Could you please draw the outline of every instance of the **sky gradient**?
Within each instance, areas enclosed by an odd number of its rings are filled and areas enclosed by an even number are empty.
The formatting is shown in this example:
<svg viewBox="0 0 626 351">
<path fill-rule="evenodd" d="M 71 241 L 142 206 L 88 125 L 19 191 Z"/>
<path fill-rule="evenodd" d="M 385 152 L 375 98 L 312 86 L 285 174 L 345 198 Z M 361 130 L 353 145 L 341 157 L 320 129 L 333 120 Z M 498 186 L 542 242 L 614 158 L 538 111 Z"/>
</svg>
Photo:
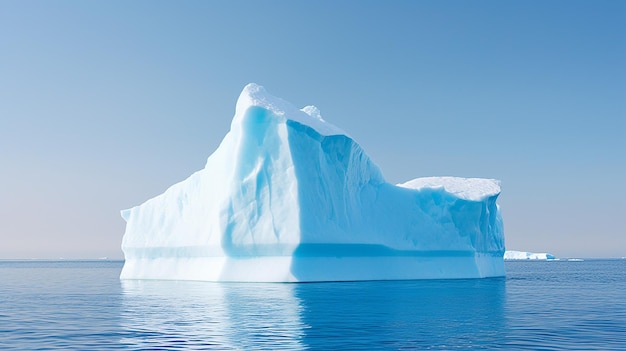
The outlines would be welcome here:
<svg viewBox="0 0 626 351">
<path fill-rule="evenodd" d="M 123 258 L 120 246 L 125 224 L 118 211 L 140 204 L 201 168 L 228 130 L 238 94 L 251 81 L 297 106 L 316 105 L 326 120 L 347 131 L 381 168 L 386 179 L 395 184 L 423 176 L 493 177 L 502 181 L 501 203 L 507 249 L 551 253 L 561 257 L 626 257 L 626 230 L 623 223 L 626 203 L 626 1 L 398 1 L 244 2 L 88 1 L 0 1 L 0 258 Z"/>
</svg>

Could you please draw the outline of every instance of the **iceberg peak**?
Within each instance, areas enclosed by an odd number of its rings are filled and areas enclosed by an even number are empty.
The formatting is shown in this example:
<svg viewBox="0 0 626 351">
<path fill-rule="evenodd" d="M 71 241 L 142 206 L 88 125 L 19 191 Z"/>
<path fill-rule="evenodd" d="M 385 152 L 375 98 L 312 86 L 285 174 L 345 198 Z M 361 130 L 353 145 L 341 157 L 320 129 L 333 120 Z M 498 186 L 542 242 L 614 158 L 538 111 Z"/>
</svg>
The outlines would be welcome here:
<svg viewBox="0 0 626 351">
<path fill-rule="evenodd" d="M 321 113 L 319 109 L 315 106 L 311 105 L 307 106 L 306 106 L 303 108 L 301 110 L 310 116 L 318 120 L 325 122 L 321 115 Z"/>
<path fill-rule="evenodd" d="M 314 106 L 307 106 L 302 109 L 298 109 L 290 103 L 284 100 L 271 95 L 264 87 L 255 83 L 249 83 L 243 89 L 237 101 L 235 116 L 231 125 L 231 130 L 235 124 L 240 124 L 245 115 L 247 110 L 254 107 L 258 107 L 270 111 L 275 118 L 280 118 L 282 123 L 291 120 L 312 128 L 316 130 L 319 134 L 327 136 L 334 135 L 348 135 L 343 130 L 324 120 L 318 108 Z"/>
</svg>

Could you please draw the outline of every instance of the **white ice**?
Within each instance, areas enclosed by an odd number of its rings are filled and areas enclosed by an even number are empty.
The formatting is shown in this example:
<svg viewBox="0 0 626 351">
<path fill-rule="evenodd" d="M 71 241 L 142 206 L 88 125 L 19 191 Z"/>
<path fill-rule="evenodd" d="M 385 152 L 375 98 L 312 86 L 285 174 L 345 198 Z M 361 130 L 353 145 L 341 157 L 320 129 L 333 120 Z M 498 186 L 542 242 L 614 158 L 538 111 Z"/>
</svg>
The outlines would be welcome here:
<svg viewBox="0 0 626 351">
<path fill-rule="evenodd" d="M 556 258 L 555 256 L 549 253 L 537 253 L 518 251 L 514 251 L 505 251 L 504 256 L 504 260 L 555 260 Z"/>
<path fill-rule="evenodd" d="M 504 239 L 501 215 L 496 201 L 501 189 L 497 180 L 444 177 L 419 178 L 397 186 L 386 182 L 381 172 L 358 144 L 342 130 L 325 121 L 316 107 L 308 106 L 300 110 L 290 104 L 267 93 L 260 85 L 248 84 L 239 97 L 230 130 L 216 151 L 208 158 L 205 168 L 167 189 L 164 193 L 122 213 L 127 225 L 122 244 L 126 261 L 120 277 L 124 279 L 178 279 L 220 281 L 270 281 L 274 282 L 491 277 L 504 275 Z"/>
</svg>

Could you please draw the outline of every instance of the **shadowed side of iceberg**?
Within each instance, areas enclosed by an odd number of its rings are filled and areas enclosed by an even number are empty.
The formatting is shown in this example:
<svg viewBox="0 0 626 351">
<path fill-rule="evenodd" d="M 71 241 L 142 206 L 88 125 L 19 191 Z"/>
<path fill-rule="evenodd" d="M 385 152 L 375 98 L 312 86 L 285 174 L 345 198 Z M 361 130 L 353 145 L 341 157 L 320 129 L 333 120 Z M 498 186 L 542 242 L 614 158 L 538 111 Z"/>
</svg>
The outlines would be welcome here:
<svg viewBox="0 0 626 351">
<path fill-rule="evenodd" d="M 501 218 L 496 203 L 499 190 L 477 201 L 458 197 L 441 188 L 414 189 L 396 186 L 386 182 L 378 168 L 352 139 L 344 135 L 321 135 L 311 128 L 296 121 L 287 121 L 291 154 L 298 183 L 300 218 L 300 243 L 293 255 L 291 272 L 298 281 L 459 278 L 503 276 L 505 272 L 502 258 L 504 247 Z"/>
</svg>

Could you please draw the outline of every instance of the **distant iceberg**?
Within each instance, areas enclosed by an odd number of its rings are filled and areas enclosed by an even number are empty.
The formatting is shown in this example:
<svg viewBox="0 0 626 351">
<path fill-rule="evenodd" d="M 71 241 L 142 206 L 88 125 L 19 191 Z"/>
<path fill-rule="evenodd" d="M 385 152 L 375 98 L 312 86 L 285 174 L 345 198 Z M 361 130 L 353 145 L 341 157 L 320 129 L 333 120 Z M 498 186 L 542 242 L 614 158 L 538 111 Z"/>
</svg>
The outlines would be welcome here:
<svg viewBox="0 0 626 351">
<path fill-rule="evenodd" d="M 267 93 L 260 85 L 248 84 L 240 95 L 230 129 L 218 148 L 208 159 L 205 168 L 169 188 L 163 194 L 121 213 L 127 224 L 122 243 L 125 260 L 121 279 L 177 279 L 182 280 L 280 282 L 494 277 L 504 275 L 504 238 L 501 214 L 496 201 L 500 192 L 499 182 L 491 179 L 440 177 L 419 178 L 397 185 L 387 183 L 378 167 L 348 134 L 323 119 L 317 107 L 308 106 L 300 110 L 290 104 Z"/>
<path fill-rule="evenodd" d="M 537 253 L 517 251 L 505 251 L 504 256 L 504 260 L 556 260 L 557 258 L 553 255 L 549 253 Z"/>
</svg>

